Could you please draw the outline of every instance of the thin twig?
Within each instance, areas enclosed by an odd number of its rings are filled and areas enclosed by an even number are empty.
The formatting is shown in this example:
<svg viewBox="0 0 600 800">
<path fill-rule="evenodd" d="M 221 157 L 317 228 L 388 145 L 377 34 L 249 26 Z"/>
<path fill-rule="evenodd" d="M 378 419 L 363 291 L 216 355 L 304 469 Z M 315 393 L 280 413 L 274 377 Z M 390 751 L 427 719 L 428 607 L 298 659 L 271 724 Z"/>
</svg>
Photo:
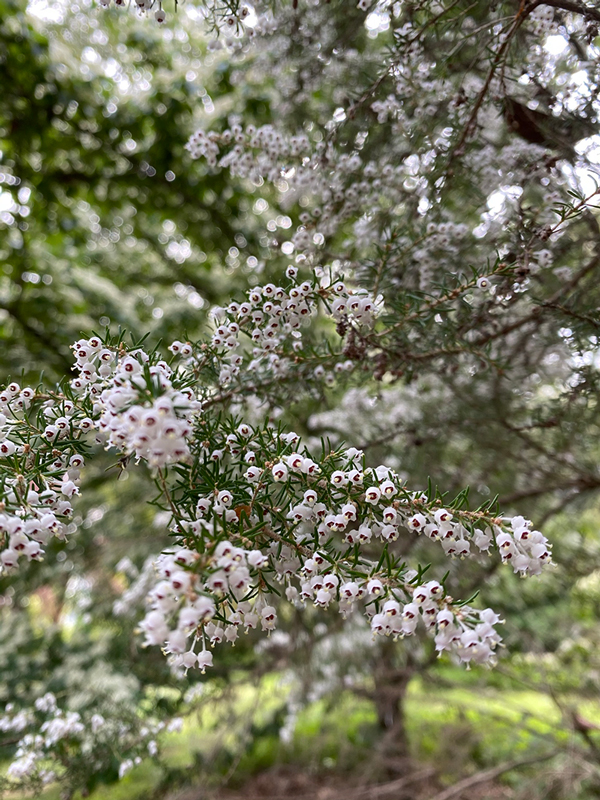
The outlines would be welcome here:
<svg viewBox="0 0 600 800">
<path fill-rule="evenodd" d="M 482 783 L 487 783 L 495 779 L 506 772 L 553 758 L 561 752 L 557 750 L 539 756 L 506 762 L 496 767 L 482 771 L 462 780 L 432 797 L 431 800 L 449 800 L 460 795 L 468 789 Z"/>
<path fill-rule="evenodd" d="M 521 3 L 519 11 L 515 16 L 514 23 L 508 32 L 504 41 L 499 48 L 493 60 L 483 86 L 478 95 L 468 120 L 457 143 L 453 148 L 449 156 L 448 165 L 450 165 L 456 155 L 460 155 L 463 147 L 470 136 L 475 126 L 479 112 L 487 93 L 493 78 L 514 36 L 519 28 L 526 18 L 530 9 L 524 10 L 524 3 Z"/>
</svg>

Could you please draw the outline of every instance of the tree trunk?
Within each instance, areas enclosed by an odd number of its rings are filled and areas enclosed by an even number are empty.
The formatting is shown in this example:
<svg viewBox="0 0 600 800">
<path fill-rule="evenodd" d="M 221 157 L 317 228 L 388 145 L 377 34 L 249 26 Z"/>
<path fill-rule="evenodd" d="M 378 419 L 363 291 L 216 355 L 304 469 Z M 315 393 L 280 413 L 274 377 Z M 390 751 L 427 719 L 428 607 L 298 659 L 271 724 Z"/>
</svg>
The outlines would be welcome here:
<svg viewBox="0 0 600 800">
<path fill-rule="evenodd" d="M 406 770 L 410 756 L 410 748 L 406 729 L 405 710 L 405 697 L 409 682 L 414 673 L 414 668 L 409 665 L 396 666 L 394 657 L 397 653 L 397 644 L 386 640 L 382 645 L 379 658 L 374 669 L 374 691 L 373 696 L 378 716 L 379 725 L 383 733 L 380 750 L 384 768 L 395 774 Z"/>
</svg>

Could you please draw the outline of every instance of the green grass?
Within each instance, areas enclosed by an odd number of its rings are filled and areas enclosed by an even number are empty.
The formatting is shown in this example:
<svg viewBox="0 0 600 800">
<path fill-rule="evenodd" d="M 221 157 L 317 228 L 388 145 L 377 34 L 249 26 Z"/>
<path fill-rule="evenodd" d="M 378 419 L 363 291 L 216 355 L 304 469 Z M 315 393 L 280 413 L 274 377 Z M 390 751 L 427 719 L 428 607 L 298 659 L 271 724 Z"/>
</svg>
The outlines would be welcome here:
<svg viewBox="0 0 600 800">
<path fill-rule="evenodd" d="M 464 760 L 470 759 L 482 766 L 512 758 L 532 748 L 567 740 L 569 734 L 561 726 L 560 712 L 546 694 L 531 691 L 457 688 L 439 689 L 425 686 L 416 678 L 410 684 L 406 707 L 408 734 L 416 756 L 424 760 L 446 756 L 449 762 L 462 748 Z M 600 716 L 600 705 L 596 705 L 596 714 Z"/>
<path fill-rule="evenodd" d="M 282 721 L 276 717 L 289 690 L 278 675 L 268 675 L 257 687 L 241 679 L 223 695 L 209 683 L 206 687 L 201 710 L 187 717 L 181 733 L 165 734 L 161 742 L 165 769 L 148 760 L 135 768 L 117 784 L 98 788 L 89 796 L 90 800 L 136 800 L 150 797 L 160 785 L 167 771 L 181 772 L 191 767 L 190 776 L 202 770 L 217 779 L 233 776 L 233 783 L 240 785 L 250 775 L 280 763 L 286 763 L 313 770 L 351 767 L 367 759 L 378 734 L 375 710 L 369 701 L 344 693 L 332 701 L 318 700 L 299 712 L 292 741 L 284 743 L 277 732 Z M 434 761 L 443 774 L 450 776 L 475 766 L 481 768 L 530 751 L 542 752 L 568 740 L 569 734 L 561 725 L 560 712 L 546 694 L 529 690 L 482 687 L 475 680 L 446 688 L 416 678 L 410 684 L 406 704 L 406 725 L 413 755 L 420 761 Z M 593 722 L 600 722 L 600 702 L 588 701 L 576 703 L 582 714 Z M 56 787 L 49 787 L 38 800 L 59 800 L 60 794 Z"/>
</svg>

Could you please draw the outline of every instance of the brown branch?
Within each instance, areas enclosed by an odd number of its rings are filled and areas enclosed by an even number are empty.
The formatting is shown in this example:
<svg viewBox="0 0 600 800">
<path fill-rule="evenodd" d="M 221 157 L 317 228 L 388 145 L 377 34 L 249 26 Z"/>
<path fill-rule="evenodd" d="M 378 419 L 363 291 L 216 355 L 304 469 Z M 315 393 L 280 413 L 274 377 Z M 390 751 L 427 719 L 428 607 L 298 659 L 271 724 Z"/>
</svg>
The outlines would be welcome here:
<svg viewBox="0 0 600 800">
<path fill-rule="evenodd" d="M 580 321 L 585 322 L 598 329 L 600 329 L 600 319 L 596 319 L 588 315 L 578 313 L 559 303 L 546 302 L 542 305 L 546 308 L 552 308 L 561 311 L 564 315 Z"/>
<path fill-rule="evenodd" d="M 348 109 L 345 119 L 334 128 L 332 130 L 327 137 L 328 142 L 333 140 L 349 119 L 354 119 L 358 110 L 374 95 L 384 81 L 391 75 L 393 71 L 401 62 L 401 58 L 394 58 L 382 73 Z M 449 6 L 445 8 L 438 14 L 426 22 L 418 32 L 408 43 L 409 46 L 417 42 L 424 32 L 438 21 L 462 1 L 460 0 L 454 0 Z"/>
<path fill-rule="evenodd" d="M 352 792 L 345 791 L 336 793 L 329 796 L 329 800 L 368 800 L 377 798 L 387 794 L 395 792 L 415 782 L 424 780 L 433 776 L 434 772 L 433 768 L 426 768 L 393 781 L 373 786 L 361 788 Z M 314 800 L 316 794 L 314 793 L 303 795 L 295 795 L 295 800 Z M 289 800 L 289 794 L 287 795 L 281 795 L 269 796 L 269 800 Z M 264 795 L 259 795 L 253 796 L 246 796 L 246 800 L 264 800 Z"/>
<path fill-rule="evenodd" d="M 561 499 L 559 502 L 549 508 L 542 516 L 538 518 L 535 524 L 536 528 L 543 530 L 547 522 L 553 517 L 561 513 L 572 503 L 579 497 L 579 494 L 571 494 Z"/>
<path fill-rule="evenodd" d="M 532 9 L 540 5 L 544 5 L 560 9 L 584 16 L 587 18 L 600 22 L 600 11 L 591 7 L 569 0 L 537 0 Z"/>
<path fill-rule="evenodd" d="M 590 272 L 600 266 L 600 253 L 586 265 L 569 281 L 562 286 L 547 300 L 534 307 L 530 314 L 515 321 L 494 332 L 489 333 L 470 344 L 469 348 L 452 348 L 440 349 L 431 353 L 411 356 L 416 360 L 424 360 L 441 355 L 455 355 L 465 351 L 476 351 L 488 342 L 504 336 L 520 328 L 530 322 L 537 322 L 545 308 L 556 308 L 558 302 L 569 290 L 573 288 Z M 460 286 L 444 295 L 425 304 L 425 307 L 415 311 L 382 331 L 377 332 L 373 338 L 378 339 L 411 322 L 421 317 L 424 312 L 430 312 L 444 303 L 451 302 L 476 284 L 476 279 Z M 488 274 L 491 276 L 502 273 L 507 267 L 503 263 Z M 586 320 L 591 322 L 591 317 Z"/>
<path fill-rule="evenodd" d="M 505 773 L 521 767 L 526 766 L 548 760 L 558 755 L 561 751 L 555 750 L 548 753 L 538 756 L 506 762 L 496 767 L 476 773 L 476 774 L 462 780 L 432 797 L 431 800 L 449 800 L 460 795 L 468 789 L 479 784 L 490 782 Z"/>
<path fill-rule="evenodd" d="M 571 489 L 577 490 L 577 495 L 583 492 L 592 490 L 600 487 L 600 478 L 595 478 L 591 476 L 587 478 L 582 477 L 574 480 L 552 485 L 547 485 L 517 492 L 505 497 L 500 498 L 499 503 L 503 506 L 508 506 L 516 502 L 526 499 L 539 497 L 549 493 Z"/>
<path fill-rule="evenodd" d="M 537 322 L 545 307 L 551 307 L 558 302 L 559 299 L 578 284 L 588 273 L 600 266 L 600 254 L 598 254 L 569 281 L 562 286 L 548 300 L 540 302 L 540 305 L 534 307 L 530 314 L 492 333 L 487 334 L 474 342 L 472 347 L 477 348 L 491 341 L 506 335 L 530 322 Z"/>
<path fill-rule="evenodd" d="M 524 12 L 522 3 L 518 13 L 515 16 L 513 24 L 508 32 L 505 40 L 499 48 L 493 60 L 483 86 L 478 95 L 468 120 L 458 141 L 450 153 L 448 160 L 448 165 L 450 165 L 456 155 L 460 155 L 465 144 L 474 129 L 478 115 L 491 83 L 502 60 L 514 36 L 526 17 L 530 9 Z"/>
<path fill-rule="evenodd" d="M 538 441 L 530 436 L 524 429 L 513 426 L 507 419 L 501 421 L 504 427 L 519 437 L 529 448 L 533 449 L 547 458 L 552 462 L 561 464 L 569 470 L 574 471 L 583 479 L 587 480 L 589 478 L 588 474 L 574 465 L 569 458 L 554 451 L 548 449 Z"/>
</svg>

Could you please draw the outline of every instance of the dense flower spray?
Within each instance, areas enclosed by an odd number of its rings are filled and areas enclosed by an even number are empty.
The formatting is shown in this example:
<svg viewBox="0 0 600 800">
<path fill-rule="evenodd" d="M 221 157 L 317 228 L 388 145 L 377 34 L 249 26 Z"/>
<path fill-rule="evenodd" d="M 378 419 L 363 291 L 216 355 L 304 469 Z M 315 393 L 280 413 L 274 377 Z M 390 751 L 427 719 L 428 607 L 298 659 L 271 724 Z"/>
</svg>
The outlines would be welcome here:
<svg viewBox="0 0 600 800">
<path fill-rule="evenodd" d="M 8 475 L 2 524 L 5 547 L 0 558 L 5 570 L 16 569 L 20 558 L 40 558 L 50 535 L 64 536 L 69 529 L 61 519 L 73 513 L 69 500 L 79 492 L 81 452 L 90 438 L 150 466 L 170 514 L 174 545 L 155 560 L 155 582 L 148 594 L 148 611 L 139 625 L 147 645 L 160 645 L 176 667 L 205 669 L 213 664 L 210 648 L 225 641 L 234 644 L 241 629 L 260 628 L 268 634 L 277 627 L 280 601 L 337 608 L 342 615 L 365 613 L 374 635 L 405 637 L 421 626 L 435 639 L 435 646 L 465 663 L 493 663 L 500 638 L 494 626 L 501 620 L 491 609 L 479 610 L 449 597 L 442 582 L 424 578 L 422 567 L 407 564 L 396 544 L 409 537 L 424 536 L 451 558 L 481 557 L 494 551 L 520 575 L 538 574 L 551 560 L 549 542 L 522 517 L 506 520 L 486 508 L 471 513 L 456 504 L 443 506 L 440 496 L 410 490 L 395 471 L 384 465 L 367 468 L 363 451 L 350 447 L 309 452 L 295 432 L 284 432 L 268 423 L 258 427 L 221 412 L 223 399 L 247 391 L 249 374 L 255 387 L 291 377 L 326 381 L 347 368 L 332 348 L 306 356 L 299 328 L 321 307 L 339 323 L 372 327 L 378 305 L 366 294 L 349 292 L 342 280 L 323 286 L 311 279 L 300 283 L 296 270 L 289 270 L 287 289 L 268 284 L 250 290 L 247 301 L 214 311 L 215 331 L 209 343 L 172 342 L 170 365 L 156 354 L 93 337 L 73 345 L 77 372 L 66 395 L 43 396 L 12 383 L 1 396 L 4 412 L 3 467 Z M 217 378 L 212 387 L 198 379 L 209 368 Z"/>
</svg>

